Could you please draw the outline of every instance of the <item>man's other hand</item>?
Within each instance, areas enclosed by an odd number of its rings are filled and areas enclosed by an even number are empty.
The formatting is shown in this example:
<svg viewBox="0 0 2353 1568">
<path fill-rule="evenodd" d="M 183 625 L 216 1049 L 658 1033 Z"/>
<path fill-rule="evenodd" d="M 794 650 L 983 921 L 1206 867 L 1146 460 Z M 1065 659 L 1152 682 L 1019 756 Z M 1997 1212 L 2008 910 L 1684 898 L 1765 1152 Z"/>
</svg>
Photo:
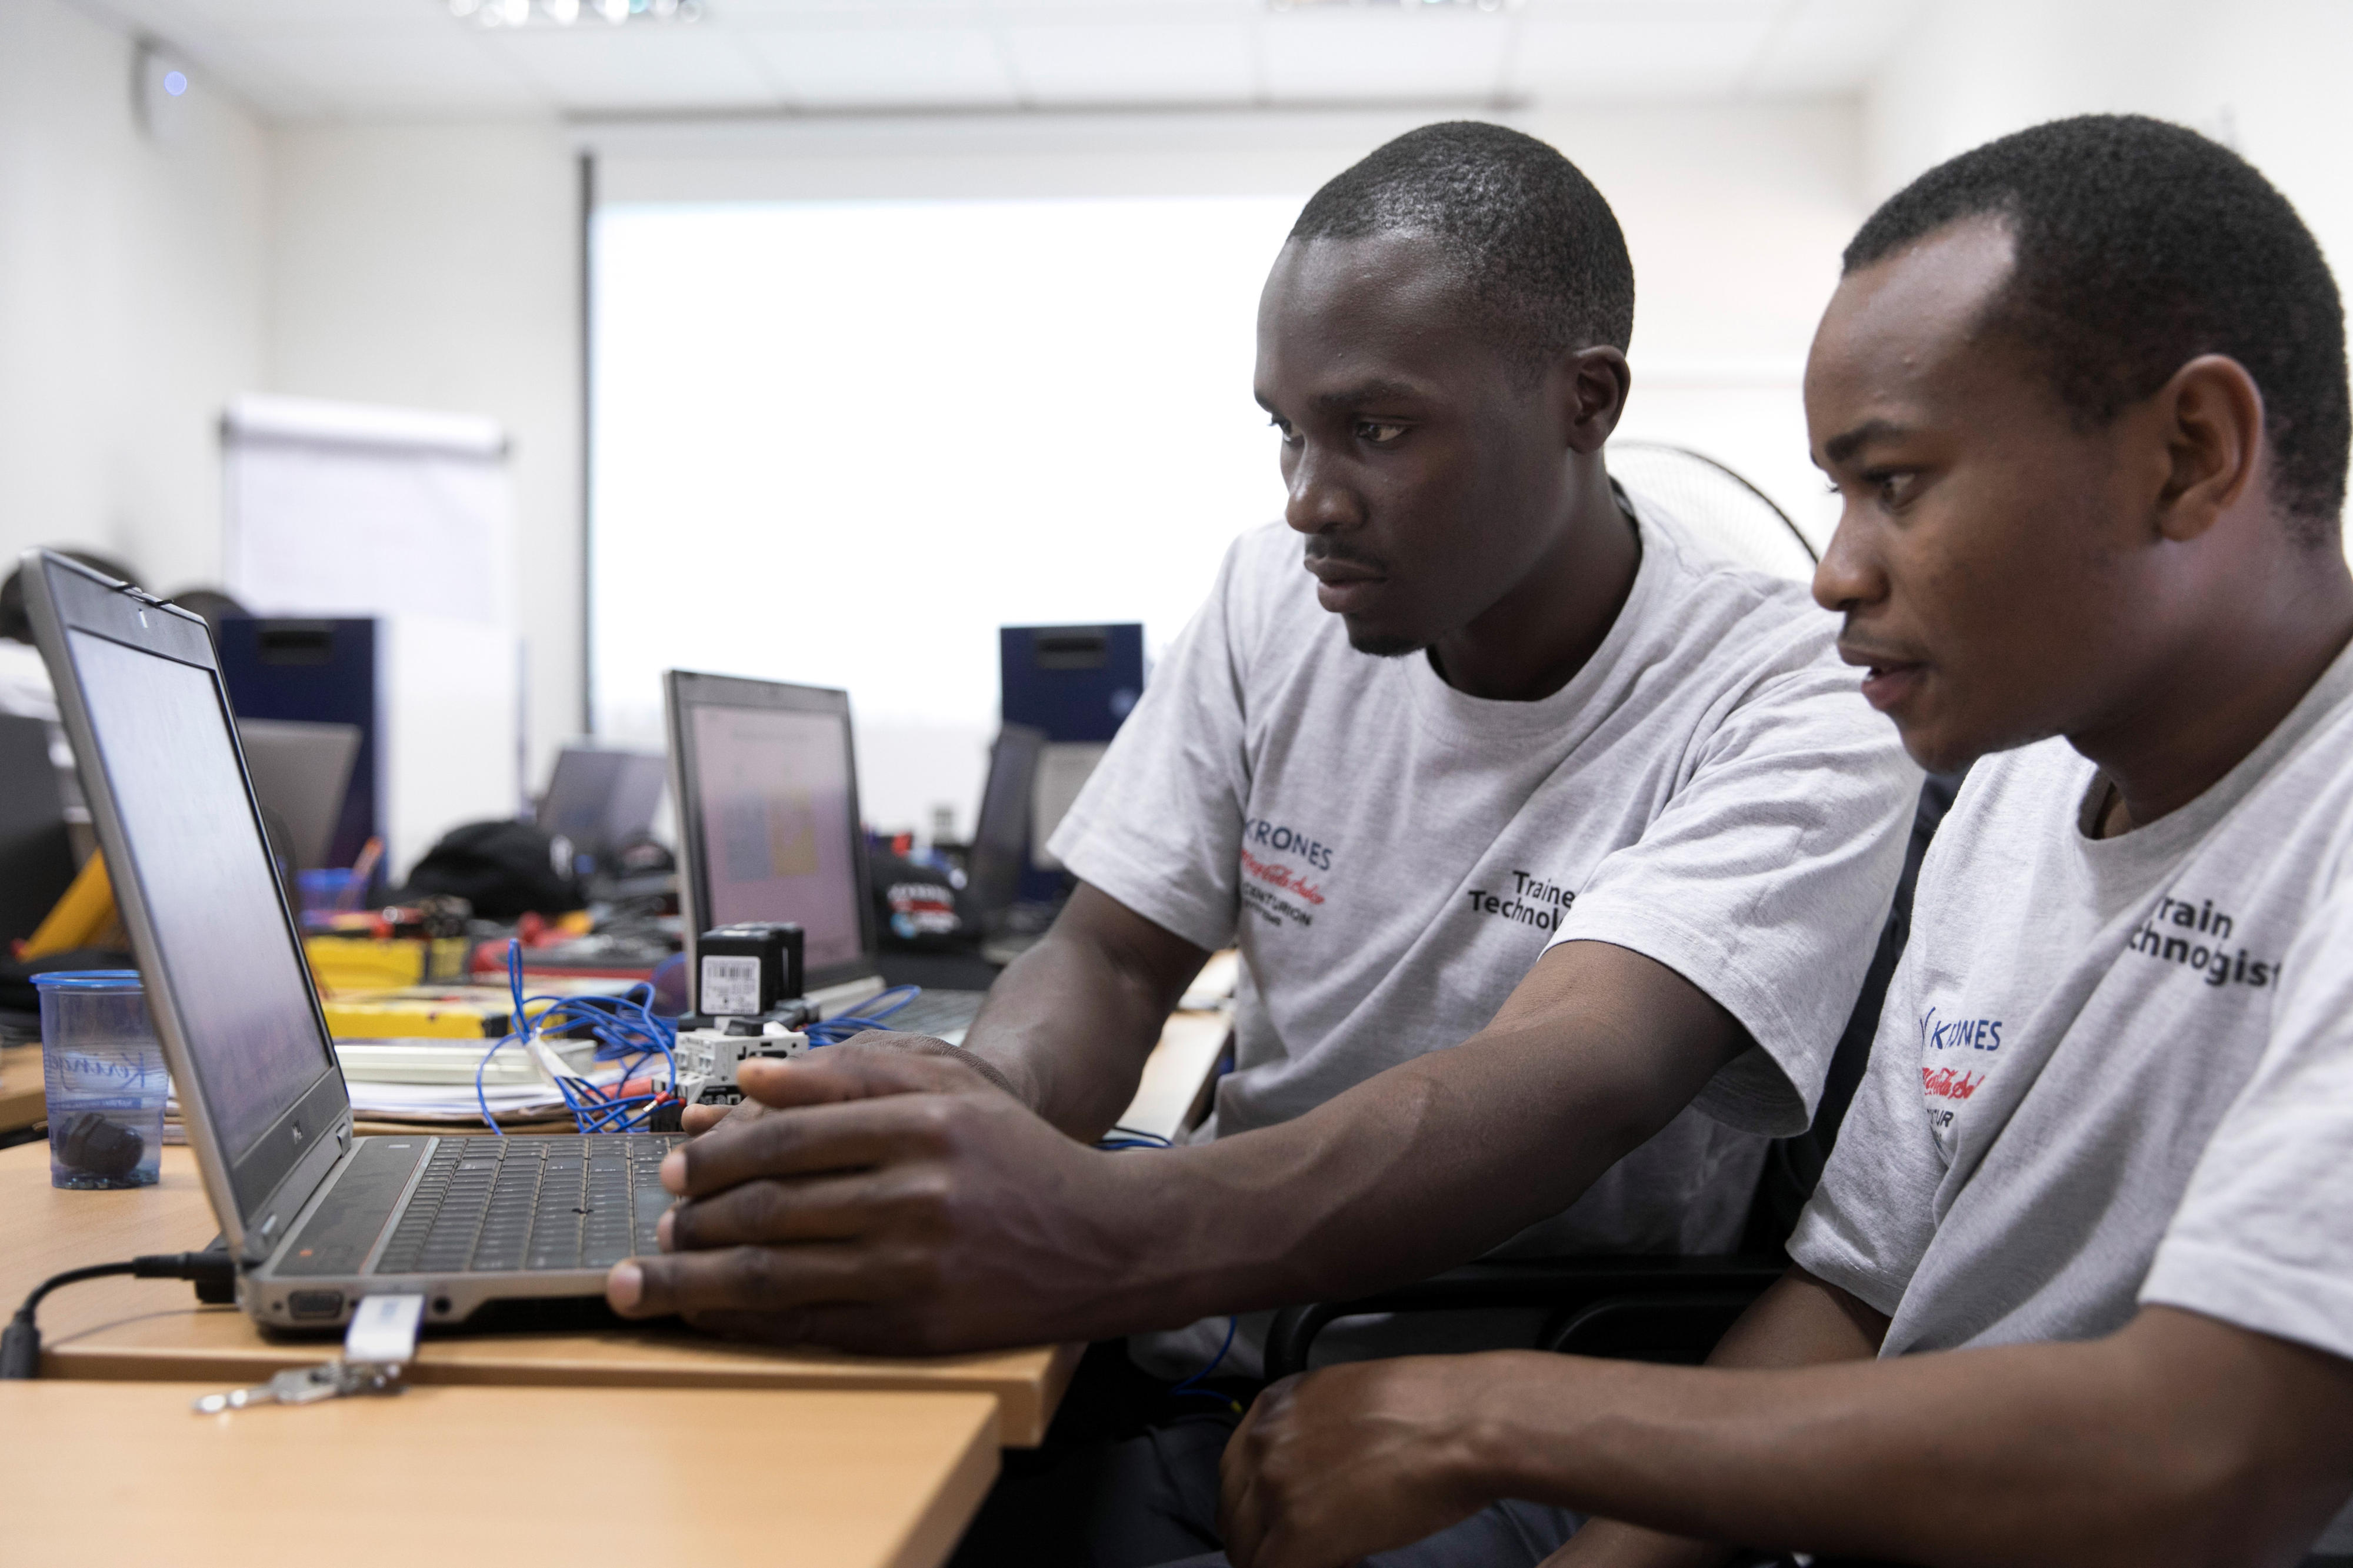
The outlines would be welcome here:
<svg viewBox="0 0 2353 1568">
<path fill-rule="evenodd" d="M 627 1317 L 678 1314 L 710 1331 L 783 1343 L 812 1342 L 869 1352 L 935 1352 L 1079 1338 L 1102 1279 L 1137 1280 L 1139 1263 L 1113 1219 L 1123 1208 L 1124 1176 L 1140 1173 L 1064 1136 L 957 1058 L 914 1052 L 863 1037 L 797 1060 L 746 1062 L 738 1079 L 748 1100 L 665 1160 L 663 1182 L 685 1200 L 663 1219 L 664 1253 L 619 1264 L 607 1279 L 607 1300 Z"/>
<path fill-rule="evenodd" d="M 1285 1379 L 1261 1394 L 1222 1457 L 1220 1529 L 1229 1559 L 1239 1568 L 1343 1568 L 1367 1554 L 1415 1542 L 1471 1516 L 1496 1495 L 1483 1479 L 1482 1397 L 1495 1376 L 1509 1377 L 1516 1356 L 1501 1353 L 1474 1356 L 1417 1356 L 1347 1364 Z"/>
</svg>

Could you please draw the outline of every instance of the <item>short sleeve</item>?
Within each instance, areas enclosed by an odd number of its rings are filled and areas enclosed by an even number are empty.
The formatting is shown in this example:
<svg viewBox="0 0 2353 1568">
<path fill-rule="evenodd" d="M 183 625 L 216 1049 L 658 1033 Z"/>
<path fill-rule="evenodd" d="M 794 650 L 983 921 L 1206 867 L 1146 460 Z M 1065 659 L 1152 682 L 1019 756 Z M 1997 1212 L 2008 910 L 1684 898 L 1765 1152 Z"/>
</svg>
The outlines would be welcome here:
<svg viewBox="0 0 2353 1568">
<path fill-rule="evenodd" d="M 2140 1301 L 2184 1309 L 2346 1357 L 2353 1357 L 2353 1206 L 2343 1201 L 2348 1173 L 2353 1166 L 2353 888 L 2340 885 L 2300 931 L 2284 956 L 2269 1038 L 2254 1072 L 2206 1145 L 2141 1289 Z"/>
<path fill-rule="evenodd" d="M 1243 674 L 1247 654 L 1240 645 L 1250 621 L 1248 535 L 1228 551 L 1212 594 L 1169 651 L 1049 844 L 1068 870 L 1138 913 L 1202 948 L 1216 949 L 1232 941 L 1238 916 L 1239 851 L 1248 790 Z"/>
<path fill-rule="evenodd" d="M 1918 1042 L 1911 1021 L 1917 1016 L 1915 972 L 1920 930 L 1915 924 L 1914 941 L 1892 978 L 1866 1071 L 1850 1105 L 1821 1176 L 1788 1244 L 1788 1256 L 1799 1266 L 1892 1318 L 1936 1232 L 1936 1199 L 1947 1170 L 1925 1111 L 1920 1087 Z M 1936 848 L 1932 846 L 1922 873 L 1920 897 L 1932 897 Z"/>
<path fill-rule="evenodd" d="M 1852 679 L 1824 654 L 1753 688 L 1711 732 L 1696 768 L 1638 841 L 1608 856 L 1581 888 L 1553 941 L 1601 941 L 1642 953 L 1692 981 L 1738 1019 L 1757 1044 L 1715 1075 L 1694 1102 L 1701 1112 L 1733 1128 L 1773 1136 L 1796 1135 L 1809 1125 L 1835 1048 L 1878 941 L 1899 878 L 1922 775 L 1902 751 L 1893 727 L 1855 697 Z"/>
</svg>

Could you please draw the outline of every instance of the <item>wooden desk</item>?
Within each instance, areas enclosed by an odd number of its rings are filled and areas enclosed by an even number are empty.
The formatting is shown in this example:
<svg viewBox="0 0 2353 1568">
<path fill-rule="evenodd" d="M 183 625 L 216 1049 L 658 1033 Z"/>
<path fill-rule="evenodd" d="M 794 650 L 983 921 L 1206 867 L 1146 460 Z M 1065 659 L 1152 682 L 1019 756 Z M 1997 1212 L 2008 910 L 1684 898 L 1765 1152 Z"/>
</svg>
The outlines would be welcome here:
<svg viewBox="0 0 2353 1568">
<path fill-rule="evenodd" d="M 1017 1447 L 1038 1444 L 1077 1363 L 1077 1346 L 910 1360 L 740 1345 L 684 1329 L 617 1328 L 591 1332 L 427 1334 L 410 1374 L 417 1383 L 641 1388 L 885 1390 L 984 1394 L 1000 1402 L 1002 1441 Z M 318 1362 L 339 1348 L 335 1338 L 267 1338 L 237 1308 L 200 1306 L 185 1282 L 105 1279 L 62 1289 L 41 1307 L 45 1377 L 206 1381 L 221 1386 L 261 1381 L 274 1370 Z M 165 1147 L 158 1187 L 112 1192 L 60 1191 L 49 1185 L 46 1143 L 0 1150 L 0 1310 L 10 1310 L 41 1279 L 72 1267 L 204 1247 L 217 1230 L 186 1147 Z"/>
<path fill-rule="evenodd" d="M 36 1044 L 0 1048 L 0 1134 L 16 1131 L 44 1121 L 46 1114 L 42 1057 L 40 1047 Z"/>
<path fill-rule="evenodd" d="M 976 1510 L 997 1469 L 997 1404 L 982 1394 L 443 1388 L 198 1417 L 189 1405 L 216 1384 L 0 1383 L 0 1477 L 5 1477 L 5 1560 L 27 1564 L 107 1561 L 240 1568 L 302 1562 L 405 1566 L 427 1554 L 466 1563 L 752 1563 L 833 1568 L 936 1568 Z"/>
</svg>

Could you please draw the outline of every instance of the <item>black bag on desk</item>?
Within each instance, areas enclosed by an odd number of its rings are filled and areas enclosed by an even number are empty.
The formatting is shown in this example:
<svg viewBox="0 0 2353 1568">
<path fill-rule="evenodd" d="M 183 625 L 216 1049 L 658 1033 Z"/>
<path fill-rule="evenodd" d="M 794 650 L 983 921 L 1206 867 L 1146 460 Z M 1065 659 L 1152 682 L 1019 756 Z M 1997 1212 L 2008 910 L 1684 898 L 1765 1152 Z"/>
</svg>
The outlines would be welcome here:
<svg viewBox="0 0 2353 1568">
<path fill-rule="evenodd" d="M 529 911 L 552 916 L 586 907 L 575 878 L 557 866 L 553 837 L 536 826 L 511 819 L 469 824 L 451 830 L 412 868 L 401 897 L 444 893 L 467 899 L 477 915 L 488 920 L 508 922 Z"/>
<path fill-rule="evenodd" d="M 0 1038 L 20 1035 L 37 1038 L 38 993 L 31 978 L 41 973 L 96 970 L 129 970 L 136 968 L 134 955 L 127 951 L 95 947 L 59 951 L 37 959 L 0 961 Z"/>
</svg>

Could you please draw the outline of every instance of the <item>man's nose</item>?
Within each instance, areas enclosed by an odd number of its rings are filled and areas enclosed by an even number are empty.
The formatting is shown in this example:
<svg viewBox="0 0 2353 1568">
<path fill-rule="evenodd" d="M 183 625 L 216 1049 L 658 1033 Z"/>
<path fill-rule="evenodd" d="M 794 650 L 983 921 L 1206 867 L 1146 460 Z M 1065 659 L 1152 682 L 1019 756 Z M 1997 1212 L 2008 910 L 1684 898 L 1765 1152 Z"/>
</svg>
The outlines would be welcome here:
<svg viewBox="0 0 2353 1568">
<path fill-rule="evenodd" d="M 1365 518 L 1361 497 L 1343 480 L 1331 459 L 1318 454 L 1312 442 L 1299 451 L 1287 476 L 1287 497 L 1284 515 L 1287 525 L 1304 534 L 1313 535 L 1360 523 Z"/>
<path fill-rule="evenodd" d="M 1885 573 L 1875 548 L 1874 531 L 1867 521 L 1857 521 L 1852 505 L 1844 510 L 1812 578 L 1811 592 L 1818 605 L 1841 615 L 1884 598 L 1886 592 Z"/>
</svg>

